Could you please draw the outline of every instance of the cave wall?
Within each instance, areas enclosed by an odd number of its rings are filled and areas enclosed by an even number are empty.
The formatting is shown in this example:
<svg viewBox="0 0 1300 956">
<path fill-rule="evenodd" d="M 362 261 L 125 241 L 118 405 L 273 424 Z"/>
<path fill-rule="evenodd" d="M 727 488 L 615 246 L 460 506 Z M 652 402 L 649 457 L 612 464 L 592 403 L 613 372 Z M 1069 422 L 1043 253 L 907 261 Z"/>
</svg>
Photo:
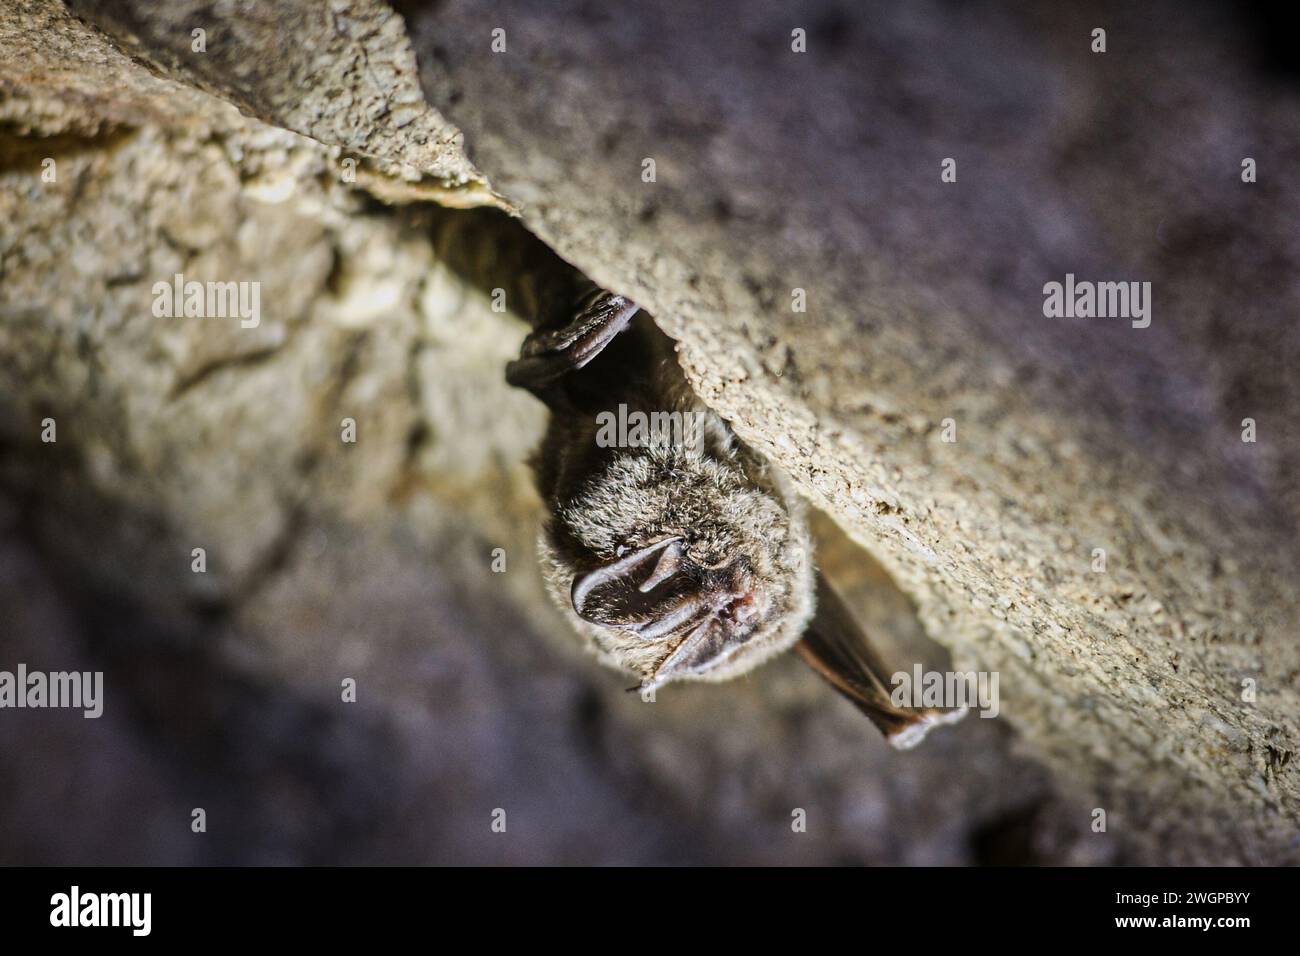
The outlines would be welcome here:
<svg viewBox="0 0 1300 956">
<path fill-rule="evenodd" d="M 56 646 L 106 666 L 133 705 L 101 729 L 120 761 L 97 763 L 69 727 L 65 761 L 35 761 L 9 738 L 23 820 L 36 816 L 59 778 L 87 779 L 112 802 L 156 808 L 133 852 L 148 860 L 733 861 L 975 862 L 989 833 L 1015 830 L 1043 861 L 1261 862 L 1294 860 L 1297 786 L 1296 495 L 1296 199 L 1280 172 L 1300 151 L 1295 99 L 1245 69 L 1244 40 L 1211 20 L 1109 11 L 1111 53 L 1088 53 L 1088 18 L 964 13 L 928 4 L 871 19 L 819 3 L 801 11 L 810 50 L 790 51 L 791 14 L 774 5 L 720 6 L 706 19 L 665 4 L 614 16 L 583 5 L 403 4 L 404 21 L 380 3 L 209 4 L 22 0 L 1 15 L 0 396 L 12 655 Z M 505 208 L 596 281 L 636 298 L 681 345 L 681 362 L 700 393 L 832 518 L 822 559 L 906 660 L 945 648 L 956 666 L 1000 671 L 1002 721 L 967 720 L 911 755 L 890 754 L 794 660 L 723 688 L 684 688 L 647 707 L 584 657 L 541 597 L 530 548 L 538 512 L 523 462 L 543 424 L 541 407 L 500 380 L 524 326 L 491 310 L 481 288 L 512 225 L 500 211 L 443 211 L 430 203 Z M 261 281 L 265 313 L 257 328 L 153 317 L 150 287 L 177 272 Z M 1152 281 L 1153 323 L 1045 319 L 1040 287 L 1065 275 Z M 30 840 L 28 853 L 119 861 L 123 847 L 76 840 L 77 826 Z M 185 836 L 195 791 L 241 821 L 210 848 Z M 492 844 L 485 821 L 495 806 L 520 807 L 518 837 Z M 450 245 L 479 248 L 480 277 L 448 268 Z M 339 676 L 358 675 L 365 692 L 355 712 L 338 705 Z M 791 838 L 791 807 L 814 807 L 808 839 Z M 1239 181 L 1242 155 L 1259 159 L 1259 183 Z M 194 546 L 207 548 L 211 571 L 191 573 Z M 58 421 L 58 444 L 38 441 L 44 417 Z M 1242 418 L 1258 420 L 1258 442 L 1241 442 Z M 939 179 L 946 156 L 958 158 L 957 183 Z M 493 547 L 509 555 L 506 575 L 490 571 Z M 356 445 L 339 441 L 344 417 L 358 424 Z M 1108 833 L 1091 832 L 1096 807 L 1108 810 Z M 41 181 L 43 159 L 57 159 L 58 181 Z"/>
</svg>

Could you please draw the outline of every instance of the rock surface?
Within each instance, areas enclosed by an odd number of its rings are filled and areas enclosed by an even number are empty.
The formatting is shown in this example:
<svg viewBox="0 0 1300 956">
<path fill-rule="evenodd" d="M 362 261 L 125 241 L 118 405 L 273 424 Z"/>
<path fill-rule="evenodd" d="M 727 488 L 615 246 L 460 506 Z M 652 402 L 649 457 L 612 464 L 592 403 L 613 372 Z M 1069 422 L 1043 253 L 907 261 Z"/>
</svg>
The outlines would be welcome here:
<svg viewBox="0 0 1300 956">
<path fill-rule="evenodd" d="M 1 843 L 6 862 L 1252 862 L 1296 860 L 1296 516 L 1296 201 L 1277 172 L 1300 148 L 1295 102 L 1244 72 L 1231 30 L 1110 17 L 1112 54 L 1087 54 L 1088 25 L 1043 20 L 965 22 L 928 5 L 865 25 L 829 6 L 808 11 L 809 53 L 791 54 L 789 16 L 747 4 L 743 30 L 646 10 L 616 18 L 594 7 L 404 6 L 411 41 L 381 3 L 99 3 L 22 0 L 0 12 L 0 485 L 4 490 L 0 662 L 104 668 L 109 704 L 103 721 L 28 711 L 2 745 L 16 785 L 1 798 L 24 836 Z M 671 689 L 647 706 L 584 657 L 544 600 L 531 555 L 537 507 L 523 463 L 543 424 L 541 407 L 500 380 L 524 327 L 488 304 L 500 252 L 519 232 L 500 212 L 439 210 L 426 203 L 507 205 L 569 262 L 646 305 L 674 337 L 698 390 L 880 563 L 825 524 L 821 562 L 901 659 L 955 664 L 1001 671 L 1003 721 L 967 720 L 909 755 L 892 754 L 794 659 L 726 687 Z M 1153 324 L 1042 318 L 1041 284 L 1071 271 L 1082 277 L 1152 280 Z M 156 318 L 150 288 L 175 275 L 262 282 L 262 322 Z M 1241 156 L 1259 158 L 1260 182 L 1240 183 Z M 209 808 L 209 834 L 189 832 L 192 807 Z M 412 43 L 432 109 L 415 100 Z M 939 182 L 944 156 L 958 157 L 958 183 Z M 1241 418 L 1259 421 L 1259 442 L 1241 443 Z M 496 807 L 510 816 L 507 837 L 488 829 Z M 343 678 L 358 680 L 358 703 L 339 701 Z M 206 549 L 208 573 L 192 573 L 192 548 Z M 1108 832 L 1092 832 L 1093 808 L 1108 810 Z M 807 313 L 790 311 L 793 288 L 806 290 Z M 790 831 L 795 808 L 808 811 L 807 833 Z M 496 26 L 506 29 L 507 53 L 490 52 Z"/>
<path fill-rule="evenodd" d="M 1171 4 L 1047 18 L 923 5 L 859 14 L 837 4 L 648 4 L 616 15 L 575 3 L 406 4 L 429 99 L 464 130 L 474 159 L 537 234 L 598 281 L 643 303 L 674 338 L 695 388 L 882 562 L 959 665 L 1001 672 L 1006 717 L 1059 769 L 1097 789 L 1152 846 L 1196 841 L 1207 858 L 1293 859 L 1300 793 L 1296 549 L 1300 439 L 1300 229 L 1300 197 L 1287 172 L 1300 152 L 1300 109 L 1294 90 L 1255 68 L 1256 49 L 1234 21 Z M 1153 320 L 1044 318 L 1044 284 L 1070 273 L 1082 280 L 1150 281 Z M 1089 50 L 1098 21 L 1108 27 L 1109 52 Z M 1257 160 L 1258 182 L 1242 182 L 1242 158 Z M 943 159 L 957 159 L 957 182 L 941 181 Z M 805 29 L 807 53 L 793 52 L 794 29 Z M 1245 418 L 1256 422 L 1258 441 L 1243 442 Z M 504 30 L 505 52 L 493 52 L 493 29 Z"/>
</svg>

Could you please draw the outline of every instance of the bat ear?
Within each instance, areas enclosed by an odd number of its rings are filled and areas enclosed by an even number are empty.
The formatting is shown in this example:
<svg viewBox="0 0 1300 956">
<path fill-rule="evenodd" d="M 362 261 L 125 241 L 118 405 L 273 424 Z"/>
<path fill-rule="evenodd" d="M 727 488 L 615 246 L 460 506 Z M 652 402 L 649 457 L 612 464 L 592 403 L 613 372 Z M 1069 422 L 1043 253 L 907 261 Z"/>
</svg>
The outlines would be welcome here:
<svg viewBox="0 0 1300 956">
<path fill-rule="evenodd" d="M 652 683 L 657 686 L 674 680 L 698 675 L 708 670 L 744 643 L 748 635 L 738 634 L 716 621 L 696 626 L 655 670 Z"/>
<path fill-rule="evenodd" d="M 898 707 L 892 701 L 887 686 L 891 683 L 888 674 L 871 645 L 868 637 L 852 616 L 838 595 L 819 573 L 817 577 L 817 612 L 804 637 L 796 647 L 800 655 L 815 671 L 866 715 L 896 749 L 908 749 L 920 743 L 932 727 L 961 719 L 965 714 L 965 708 L 949 711 Z"/>
<path fill-rule="evenodd" d="M 697 566 L 685 558 L 681 538 L 669 538 L 624 554 L 615 560 L 575 577 L 571 591 L 572 606 L 579 617 L 594 624 L 633 631 L 647 641 L 662 640 L 676 633 L 707 610 L 703 597 L 703 581 Z"/>
<path fill-rule="evenodd" d="M 613 294 L 591 285 L 572 307 L 563 326 L 539 329 L 527 337 L 522 348 L 520 357 L 507 365 L 506 376 L 508 384 L 541 394 L 565 374 L 582 368 L 602 352 L 627 325 L 638 310 L 638 306 L 622 296 Z"/>
</svg>

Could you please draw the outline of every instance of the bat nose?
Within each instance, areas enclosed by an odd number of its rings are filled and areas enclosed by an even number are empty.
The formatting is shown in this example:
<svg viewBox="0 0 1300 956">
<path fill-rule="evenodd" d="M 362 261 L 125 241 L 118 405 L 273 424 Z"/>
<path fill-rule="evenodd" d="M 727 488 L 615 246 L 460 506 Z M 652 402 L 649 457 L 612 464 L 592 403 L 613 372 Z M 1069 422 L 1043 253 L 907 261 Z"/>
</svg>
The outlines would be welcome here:
<svg viewBox="0 0 1300 956">
<path fill-rule="evenodd" d="M 763 616 L 764 610 L 752 571 L 752 563 L 747 556 L 741 556 L 718 572 L 717 595 L 714 605 L 720 618 L 745 629 L 756 622 Z"/>
<path fill-rule="evenodd" d="M 724 609 L 724 614 L 729 616 L 739 624 L 746 625 L 757 619 L 761 613 L 754 600 L 752 593 L 746 593 L 735 598 Z"/>
</svg>

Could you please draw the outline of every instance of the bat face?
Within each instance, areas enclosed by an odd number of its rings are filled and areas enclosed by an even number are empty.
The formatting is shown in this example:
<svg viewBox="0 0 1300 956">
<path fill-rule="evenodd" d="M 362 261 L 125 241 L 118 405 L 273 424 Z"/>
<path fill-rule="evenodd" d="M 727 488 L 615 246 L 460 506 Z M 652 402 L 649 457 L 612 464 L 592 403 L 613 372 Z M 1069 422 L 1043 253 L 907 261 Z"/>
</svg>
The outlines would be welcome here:
<svg viewBox="0 0 1300 956">
<path fill-rule="evenodd" d="M 751 483 L 742 467 L 748 452 L 733 447 L 725 457 L 658 447 L 629 450 L 610 456 L 574 497 L 560 503 L 542 537 L 543 567 L 552 592 L 604 661 L 653 686 L 677 680 L 721 681 L 744 672 L 796 643 L 812 612 L 813 577 L 802 505 L 774 483 L 768 489 Z"/>
</svg>

